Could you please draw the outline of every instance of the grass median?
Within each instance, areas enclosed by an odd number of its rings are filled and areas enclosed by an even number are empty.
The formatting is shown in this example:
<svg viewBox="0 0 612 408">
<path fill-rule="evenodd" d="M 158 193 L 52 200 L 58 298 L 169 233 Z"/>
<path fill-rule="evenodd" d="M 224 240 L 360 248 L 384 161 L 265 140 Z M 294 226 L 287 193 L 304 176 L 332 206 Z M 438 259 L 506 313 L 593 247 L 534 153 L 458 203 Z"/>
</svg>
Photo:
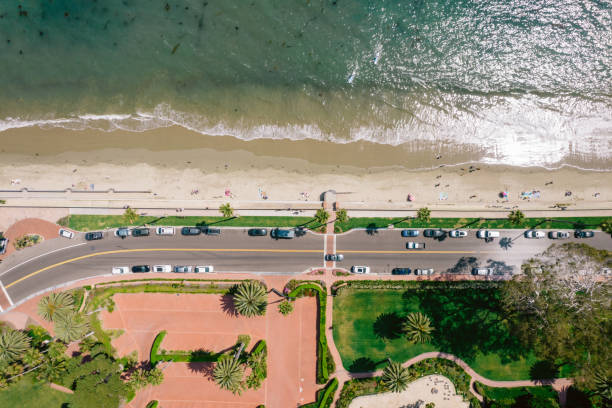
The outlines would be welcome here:
<svg viewBox="0 0 612 408">
<path fill-rule="evenodd" d="M 601 223 L 609 219 L 609 217 L 555 217 L 554 219 L 548 218 L 527 218 L 520 224 L 513 224 L 508 218 L 433 218 L 428 222 L 424 222 L 414 218 L 399 217 L 391 218 L 378 217 L 374 218 L 358 217 L 354 217 L 343 223 L 335 223 L 335 233 L 344 232 L 354 228 L 375 229 L 383 229 L 387 228 L 391 225 L 395 228 L 431 228 L 454 229 L 462 228 L 473 229 L 489 228 L 492 229 L 527 229 L 531 228 L 550 229 L 597 229 Z"/>
</svg>

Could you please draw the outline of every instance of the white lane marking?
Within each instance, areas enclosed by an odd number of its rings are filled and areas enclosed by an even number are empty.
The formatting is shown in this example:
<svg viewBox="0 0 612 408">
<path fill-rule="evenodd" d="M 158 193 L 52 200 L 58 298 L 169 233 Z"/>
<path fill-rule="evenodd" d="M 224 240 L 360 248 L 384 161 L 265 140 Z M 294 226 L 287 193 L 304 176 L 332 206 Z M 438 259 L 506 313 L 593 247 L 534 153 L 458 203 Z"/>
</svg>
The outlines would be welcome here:
<svg viewBox="0 0 612 408">
<path fill-rule="evenodd" d="M 19 267 L 31 261 L 44 256 L 60 251 L 67 249 L 68 249 L 87 244 L 85 241 L 84 243 L 82 243 L 66 247 L 57 249 L 37 256 L 29 259 L 17 265 L 16 265 L 1 273 L 0 272 L 0 276 L 2 276 L 14 269 Z"/>
<path fill-rule="evenodd" d="M 325 234 L 324 236 L 323 234 L 324 244 L 324 249 L 323 253 L 324 257 L 323 262 L 323 267 L 325 270 L 326 266 L 326 260 L 325 260 L 327 252 L 327 234 Z"/>
<path fill-rule="evenodd" d="M 8 300 L 9 300 L 11 306 L 14 306 L 14 304 L 1 281 L 0 282 L 0 287 Z"/>
</svg>

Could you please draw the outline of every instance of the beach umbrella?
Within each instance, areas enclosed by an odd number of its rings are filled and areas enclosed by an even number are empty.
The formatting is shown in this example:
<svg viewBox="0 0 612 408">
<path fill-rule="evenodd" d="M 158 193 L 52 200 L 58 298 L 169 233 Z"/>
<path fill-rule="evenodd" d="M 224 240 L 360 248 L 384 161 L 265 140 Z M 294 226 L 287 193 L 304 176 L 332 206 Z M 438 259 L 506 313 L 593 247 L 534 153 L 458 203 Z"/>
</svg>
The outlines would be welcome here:
<svg viewBox="0 0 612 408">
<path fill-rule="evenodd" d="M 411 202 L 415 200 L 415 198 L 412 194 L 408 194 L 407 199 L 410 203 Z"/>
</svg>

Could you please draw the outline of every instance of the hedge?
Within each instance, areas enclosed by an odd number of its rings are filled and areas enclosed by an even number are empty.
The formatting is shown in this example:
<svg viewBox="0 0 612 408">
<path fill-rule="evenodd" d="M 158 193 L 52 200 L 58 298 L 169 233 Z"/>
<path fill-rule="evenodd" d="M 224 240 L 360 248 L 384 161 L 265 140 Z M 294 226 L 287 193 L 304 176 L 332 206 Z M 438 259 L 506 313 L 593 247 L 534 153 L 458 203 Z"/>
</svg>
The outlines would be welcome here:
<svg viewBox="0 0 612 408">
<path fill-rule="evenodd" d="M 328 383 L 325 387 L 317 391 L 316 396 L 316 401 L 308 404 L 302 405 L 298 408 L 329 408 L 333 401 L 334 394 L 338 387 L 338 379 L 334 378 L 328 382 Z"/>
<path fill-rule="evenodd" d="M 150 362 L 154 366 L 161 361 L 184 362 L 217 362 L 224 353 L 217 353 L 205 350 L 185 351 L 172 351 L 159 353 L 159 348 L 167 333 L 165 330 L 158 333 L 151 348 Z M 230 350 L 235 350 L 238 345 L 234 345 Z"/>
<path fill-rule="evenodd" d="M 158 402 L 157 400 L 153 400 L 149 402 L 146 406 L 146 408 L 157 408 L 159 403 Z"/>
<path fill-rule="evenodd" d="M 288 294 L 288 297 L 294 299 L 298 297 L 306 290 L 313 290 L 317 293 L 319 308 L 319 340 L 317 346 L 317 384 L 324 384 L 329 380 L 328 359 L 332 358 L 328 354 L 328 347 L 326 335 L 326 306 L 327 296 L 325 290 L 317 283 L 309 282 L 300 284 Z"/>
<path fill-rule="evenodd" d="M 333 283 L 331 287 L 332 295 L 336 295 L 340 290 L 347 288 L 358 289 L 414 289 L 419 290 L 442 289 L 488 289 L 497 287 L 501 287 L 507 283 L 504 281 L 427 281 L 389 280 L 354 280 L 344 281 L 340 280 Z"/>
</svg>

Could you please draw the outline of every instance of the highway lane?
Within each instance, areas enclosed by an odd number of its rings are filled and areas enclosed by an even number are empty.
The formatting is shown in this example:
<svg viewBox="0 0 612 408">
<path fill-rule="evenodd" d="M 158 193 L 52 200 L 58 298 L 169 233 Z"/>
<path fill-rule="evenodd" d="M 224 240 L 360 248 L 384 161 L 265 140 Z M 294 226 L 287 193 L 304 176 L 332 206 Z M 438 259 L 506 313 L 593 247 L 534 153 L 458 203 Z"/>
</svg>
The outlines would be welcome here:
<svg viewBox="0 0 612 408">
<path fill-rule="evenodd" d="M 39 291 L 72 280 L 100 275 L 109 274 L 113 266 L 154 265 L 160 264 L 181 265 L 213 265 L 216 272 L 262 272 L 284 274 L 300 273 L 311 267 L 323 267 L 323 236 L 309 233 L 291 240 L 275 240 L 269 237 L 249 237 L 244 229 L 224 229 L 220 236 L 183 236 L 179 234 L 171 236 L 128 237 L 124 239 L 116 237 L 110 232 L 105 232 L 105 239 L 86 242 L 80 233 L 77 238 L 65 241 L 64 245 L 72 247 L 44 255 L 6 272 L 8 268 L 0 267 L 0 279 L 14 302 Z M 169 274 L 173 278 L 185 275 Z M 73 246 L 84 241 L 86 245 Z M 68 260 L 71 262 L 59 264 Z"/>
<path fill-rule="evenodd" d="M 475 230 L 470 230 L 467 238 L 452 238 L 447 236 L 442 241 L 421 236 L 413 238 L 401 238 L 401 229 L 372 231 L 356 230 L 336 237 L 336 253 L 344 255 L 344 261 L 337 263 L 338 267 L 349 269 L 354 265 L 370 266 L 372 273 L 390 273 L 393 268 L 401 267 L 416 268 L 434 268 L 436 272 L 459 273 L 470 273 L 472 268 L 478 266 L 493 267 L 497 273 L 520 273 L 520 266 L 524 261 L 548 248 L 552 243 L 575 242 L 582 242 L 600 249 L 612 250 L 612 240 L 609 234 L 596 231 L 594 239 L 579 239 L 572 238 L 564 240 L 538 239 L 528 239 L 523 236 L 524 230 L 500 230 L 500 237 L 489 243 L 477 238 Z M 407 241 L 422 242 L 426 244 L 425 250 L 406 250 Z"/>
</svg>

